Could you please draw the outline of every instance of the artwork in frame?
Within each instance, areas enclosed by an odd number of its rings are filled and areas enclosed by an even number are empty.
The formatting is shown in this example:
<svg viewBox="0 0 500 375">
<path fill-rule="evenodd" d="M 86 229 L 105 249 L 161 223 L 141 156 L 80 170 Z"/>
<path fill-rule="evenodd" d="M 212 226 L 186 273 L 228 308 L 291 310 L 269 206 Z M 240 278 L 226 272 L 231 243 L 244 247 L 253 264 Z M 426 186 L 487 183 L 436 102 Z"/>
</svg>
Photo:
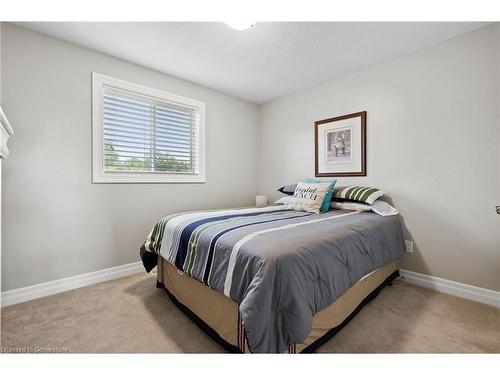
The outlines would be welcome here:
<svg viewBox="0 0 500 375">
<path fill-rule="evenodd" d="M 359 112 L 318 121 L 314 123 L 315 143 L 315 176 L 320 177 L 363 176 L 366 176 L 366 111 Z"/>
</svg>

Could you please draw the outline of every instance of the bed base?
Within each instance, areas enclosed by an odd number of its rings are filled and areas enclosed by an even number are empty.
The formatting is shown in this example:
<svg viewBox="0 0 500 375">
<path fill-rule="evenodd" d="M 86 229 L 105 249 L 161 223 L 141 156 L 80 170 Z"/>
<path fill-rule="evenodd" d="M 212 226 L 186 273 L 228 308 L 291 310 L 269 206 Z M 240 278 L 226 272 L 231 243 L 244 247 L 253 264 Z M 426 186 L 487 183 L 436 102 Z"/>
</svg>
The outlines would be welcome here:
<svg viewBox="0 0 500 375">
<path fill-rule="evenodd" d="M 164 289 L 167 293 L 172 302 L 184 313 L 203 331 L 210 337 L 220 345 L 228 352 L 231 353 L 242 354 L 243 352 L 236 346 L 231 344 L 225 340 L 211 327 L 200 318 L 192 311 L 186 306 L 179 302 L 175 296 L 167 289 L 163 283 L 157 281 L 156 286 L 158 288 Z"/>
<path fill-rule="evenodd" d="M 392 285 L 392 281 L 399 276 L 399 269 L 397 269 L 388 276 L 385 280 L 369 293 L 349 315 L 339 324 L 329 330 L 323 335 L 301 350 L 299 353 L 314 353 L 318 348 L 340 332 L 342 328 L 346 326 L 352 318 L 353 318 L 361 311 L 363 307 L 376 298 L 383 288 L 388 285 Z M 158 281 L 157 279 L 156 286 L 158 288 L 164 289 L 174 304 L 184 313 L 202 330 L 210 337 L 225 349 L 228 353 L 245 353 L 241 348 L 230 343 L 219 335 L 219 333 L 197 315 L 188 307 L 180 302 L 175 295 L 170 292 L 163 282 Z M 296 353 L 295 346 L 289 349 L 289 353 Z"/>
</svg>

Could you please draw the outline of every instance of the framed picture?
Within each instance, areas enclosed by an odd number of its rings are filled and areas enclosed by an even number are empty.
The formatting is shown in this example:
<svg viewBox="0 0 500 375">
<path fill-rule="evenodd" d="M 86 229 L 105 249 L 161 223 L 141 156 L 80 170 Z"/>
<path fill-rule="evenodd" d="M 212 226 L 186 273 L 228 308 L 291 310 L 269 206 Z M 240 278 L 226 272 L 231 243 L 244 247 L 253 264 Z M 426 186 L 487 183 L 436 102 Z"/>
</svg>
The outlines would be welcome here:
<svg viewBox="0 0 500 375">
<path fill-rule="evenodd" d="M 315 176 L 320 177 L 361 176 L 366 176 L 366 111 L 364 111 L 342 116 L 316 121 L 314 125 L 315 141 Z"/>
</svg>

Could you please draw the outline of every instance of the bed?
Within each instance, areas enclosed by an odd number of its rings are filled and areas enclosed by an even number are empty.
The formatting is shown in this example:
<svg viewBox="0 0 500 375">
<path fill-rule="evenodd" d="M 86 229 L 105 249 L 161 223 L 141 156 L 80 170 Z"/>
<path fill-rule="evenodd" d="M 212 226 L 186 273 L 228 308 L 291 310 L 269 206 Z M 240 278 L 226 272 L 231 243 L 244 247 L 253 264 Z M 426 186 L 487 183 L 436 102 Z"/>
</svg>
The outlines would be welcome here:
<svg viewBox="0 0 500 375">
<path fill-rule="evenodd" d="M 147 272 L 157 267 L 157 286 L 165 288 L 172 300 L 206 332 L 231 352 L 275 353 L 311 352 L 342 328 L 358 311 L 398 274 L 399 265 L 398 261 L 405 248 L 401 224 L 398 216 L 383 217 L 371 212 L 333 210 L 319 214 L 291 210 L 283 206 L 270 206 L 173 214 L 161 219 L 154 227 L 139 252 Z"/>
</svg>

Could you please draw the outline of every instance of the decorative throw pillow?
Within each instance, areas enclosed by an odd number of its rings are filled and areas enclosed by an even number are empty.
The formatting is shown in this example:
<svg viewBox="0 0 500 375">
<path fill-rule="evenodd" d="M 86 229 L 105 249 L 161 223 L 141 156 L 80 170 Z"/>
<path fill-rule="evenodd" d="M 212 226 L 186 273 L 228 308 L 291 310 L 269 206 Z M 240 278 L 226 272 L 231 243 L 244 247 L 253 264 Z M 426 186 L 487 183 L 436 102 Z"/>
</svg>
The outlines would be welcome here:
<svg viewBox="0 0 500 375">
<path fill-rule="evenodd" d="M 293 195 L 295 190 L 297 186 L 297 184 L 293 184 L 291 185 L 286 185 L 282 187 L 277 190 L 278 191 L 284 194 L 289 195 Z"/>
<path fill-rule="evenodd" d="M 309 183 L 323 183 L 327 182 L 330 183 L 328 190 L 320 209 L 321 212 L 326 212 L 328 211 L 330 207 L 330 203 L 332 198 L 334 186 L 337 181 L 336 179 L 326 180 L 321 180 L 310 178 L 308 178 L 304 180 L 304 182 Z"/>
<path fill-rule="evenodd" d="M 379 198 L 386 194 L 385 192 L 380 190 L 376 188 L 369 187 L 355 186 L 349 186 L 343 187 L 334 188 L 333 195 L 333 200 L 348 200 L 357 201 L 365 203 L 372 204 Z"/>
<path fill-rule="evenodd" d="M 319 213 L 320 209 L 328 190 L 330 183 L 309 183 L 299 182 L 295 190 L 294 194 L 287 207 L 288 208 L 298 211 L 304 211 L 314 213 Z"/>
</svg>

